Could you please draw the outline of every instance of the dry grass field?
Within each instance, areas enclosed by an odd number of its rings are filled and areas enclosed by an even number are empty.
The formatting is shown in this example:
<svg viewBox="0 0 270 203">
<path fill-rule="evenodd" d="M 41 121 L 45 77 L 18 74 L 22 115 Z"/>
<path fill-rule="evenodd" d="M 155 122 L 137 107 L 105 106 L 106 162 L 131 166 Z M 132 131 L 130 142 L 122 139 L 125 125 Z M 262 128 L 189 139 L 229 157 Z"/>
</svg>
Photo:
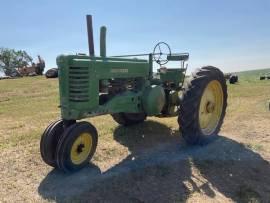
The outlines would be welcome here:
<svg viewBox="0 0 270 203">
<path fill-rule="evenodd" d="M 228 85 L 228 106 L 224 124 L 219 137 L 207 146 L 199 147 L 188 147 L 179 134 L 176 118 L 161 118 L 149 117 L 145 123 L 130 127 L 119 127 L 109 115 L 89 119 L 97 128 L 99 135 L 99 141 L 96 153 L 93 158 L 93 163 L 84 169 L 74 174 L 64 174 L 46 165 L 41 159 L 39 149 L 40 136 L 49 123 L 60 117 L 58 106 L 58 81 L 54 79 L 45 79 L 45 77 L 31 77 L 19 79 L 0 81 L 0 202 L 163 202 L 270 202 L 270 113 L 268 109 L 268 99 L 270 99 L 270 81 L 258 81 L 258 74 L 263 71 L 239 72 L 239 83 L 235 85 Z"/>
</svg>

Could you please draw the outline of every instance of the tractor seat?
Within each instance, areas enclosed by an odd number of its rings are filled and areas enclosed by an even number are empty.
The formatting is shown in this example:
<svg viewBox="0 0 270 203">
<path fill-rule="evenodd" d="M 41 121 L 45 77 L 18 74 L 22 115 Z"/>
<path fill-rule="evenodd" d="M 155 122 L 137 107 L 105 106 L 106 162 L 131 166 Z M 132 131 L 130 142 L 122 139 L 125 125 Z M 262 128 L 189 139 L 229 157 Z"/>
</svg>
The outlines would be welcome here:
<svg viewBox="0 0 270 203">
<path fill-rule="evenodd" d="M 179 54 L 173 54 L 167 55 L 167 60 L 170 61 L 187 61 L 189 58 L 189 54 L 187 53 L 181 53 Z"/>
</svg>

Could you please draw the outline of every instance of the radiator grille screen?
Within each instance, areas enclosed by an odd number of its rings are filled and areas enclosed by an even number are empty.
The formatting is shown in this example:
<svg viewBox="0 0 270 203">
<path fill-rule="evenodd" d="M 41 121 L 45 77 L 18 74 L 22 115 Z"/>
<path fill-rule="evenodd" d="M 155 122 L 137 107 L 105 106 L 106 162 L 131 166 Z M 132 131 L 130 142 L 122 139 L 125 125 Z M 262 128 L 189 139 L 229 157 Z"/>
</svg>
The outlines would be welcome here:
<svg viewBox="0 0 270 203">
<path fill-rule="evenodd" d="M 89 100 L 89 93 L 88 95 L 89 87 L 89 71 L 88 67 L 69 67 L 69 100 L 72 102 L 88 102 Z"/>
</svg>

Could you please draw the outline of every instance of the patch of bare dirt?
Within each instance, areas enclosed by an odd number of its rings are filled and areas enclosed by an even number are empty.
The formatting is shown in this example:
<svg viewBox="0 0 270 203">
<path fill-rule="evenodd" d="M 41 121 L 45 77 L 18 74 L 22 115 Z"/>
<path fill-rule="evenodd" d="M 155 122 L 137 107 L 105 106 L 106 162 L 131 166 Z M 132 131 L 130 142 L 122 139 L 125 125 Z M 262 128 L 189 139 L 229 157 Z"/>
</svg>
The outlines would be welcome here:
<svg viewBox="0 0 270 203">
<path fill-rule="evenodd" d="M 72 175 L 65 175 L 54 170 L 49 173 L 41 183 L 38 190 L 40 195 L 47 199 L 59 201 L 65 201 L 74 200 L 100 202 L 166 202 L 180 202 L 201 200 L 217 202 L 228 202 L 232 201 L 243 202 L 267 202 L 270 198 L 270 164 L 257 153 L 256 153 L 235 141 L 226 137 L 220 136 L 221 137 L 209 145 L 204 147 L 196 147 L 188 148 L 179 141 L 172 142 L 148 151 L 139 151 L 132 153 L 121 162 L 105 171 L 101 171 L 98 166 L 93 165 L 90 167 Z"/>
</svg>

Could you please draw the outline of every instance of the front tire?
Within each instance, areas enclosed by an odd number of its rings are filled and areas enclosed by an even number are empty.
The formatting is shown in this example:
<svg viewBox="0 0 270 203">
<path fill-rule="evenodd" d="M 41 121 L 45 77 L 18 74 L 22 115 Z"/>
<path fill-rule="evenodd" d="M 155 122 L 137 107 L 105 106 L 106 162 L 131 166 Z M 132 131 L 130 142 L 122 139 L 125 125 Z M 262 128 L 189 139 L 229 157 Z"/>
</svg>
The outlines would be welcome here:
<svg viewBox="0 0 270 203">
<path fill-rule="evenodd" d="M 63 134 L 57 146 L 56 152 L 56 156 L 57 164 L 58 168 L 66 172 L 76 171 L 82 168 L 88 164 L 90 160 L 93 156 L 96 150 L 98 140 L 98 136 L 97 131 L 95 127 L 89 123 L 84 121 L 85 122 L 76 123 L 68 127 Z"/>
<path fill-rule="evenodd" d="M 64 130 L 63 124 L 63 120 L 58 120 L 53 122 L 45 129 L 45 130 L 41 137 L 40 146 L 40 150 L 41 156 L 44 162 L 49 165 L 53 167 L 57 167 L 55 157 L 56 148 L 62 134 Z"/>
<path fill-rule="evenodd" d="M 220 130 L 221 126 L 223 122 L 226 110 L 227 104 L 227 90 L 226 81 L 222 72 L 217 68 L 211 66 L 207 66 L 197 70 L 196 72 L 192 74 L 191 78 L 187 84 L 186 83 L 185 89 L 180 99 L 180 113 L 178 117 L 178 122 L 180 126 L 180 131 L 183 137 L 187 143 L 192 145 L 199 144 L 205 144 L 209 142 L 213 137 L 217 135 Z"/>
</svg>

